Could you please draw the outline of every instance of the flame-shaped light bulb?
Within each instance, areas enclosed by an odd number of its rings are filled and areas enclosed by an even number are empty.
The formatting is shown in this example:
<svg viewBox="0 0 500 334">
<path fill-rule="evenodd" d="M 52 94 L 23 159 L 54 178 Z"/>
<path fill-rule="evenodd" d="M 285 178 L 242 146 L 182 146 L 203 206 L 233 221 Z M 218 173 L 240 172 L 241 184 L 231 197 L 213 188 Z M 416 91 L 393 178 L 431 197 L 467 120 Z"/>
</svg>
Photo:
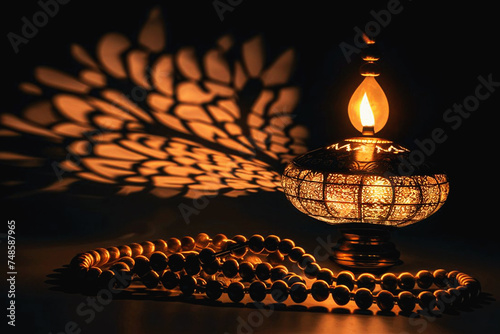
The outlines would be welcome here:
<svg viewBox="0 0 500 334">
<path fill-rule="evenodd" d="M 363 81 L 358 87 L 353 94 L 348 105 L 348 112 L 349 118 L 353 126 L 364 135 L 372 135 L 382 129 L 386 123 L 389 115 L 389 105 L 384 91 L 373 76 L 366 76 Z"/>
</svg>

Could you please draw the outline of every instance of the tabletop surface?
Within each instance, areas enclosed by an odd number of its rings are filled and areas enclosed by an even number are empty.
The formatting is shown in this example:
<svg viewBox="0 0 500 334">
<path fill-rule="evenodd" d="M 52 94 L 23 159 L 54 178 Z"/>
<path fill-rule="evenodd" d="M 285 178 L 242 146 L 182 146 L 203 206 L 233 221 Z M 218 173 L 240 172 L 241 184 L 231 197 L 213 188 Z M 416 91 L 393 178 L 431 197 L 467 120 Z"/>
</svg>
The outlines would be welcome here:
<svg viewBox="0 0 500 334">
<path fill-rule="evenodd" d="M 157 207 L 142 218 L 133 217 L 128 224 L 119 222 L 107 227 L 97 226 L 94 235 L 46 235 L 44 240 L 38 236 L 35 241 L 22 236 L 22 220 L 15 221 L 20 231 L 18 235 L 16 261 L 17 265 L 16 290 L 17 320 L 18 328 L 27 326 L 32 333 L 62 332 L 87 333 L 153 333 L 166 332 L 201 333 L 462 333 L 498 333 L 500 329 L 498 296 L 500 292 L 496 280 L 500 272 L 495 252 L 497 246 L 492 243 L 482 245 L 472 241 L 461 240 L 456 237 L 429 233 L 433 226 L 423 223 L 421 228 L 408 227 L 394 232 L 393 239 L 402 253 L 403 264 L 391 269 L 396 273 L 407 271 L 414 273 L 421 269 L 435 269 L 460 270 L 480 280 L 484 292 L 472 308 L 430 317 L 415 313 L 410 316 L 400 315 L 397 305 L 390 314 L 381 314 L 375 304 L 366 312 L 360 312 L 352 302 L 345 307 L 337 307 L 330 296 L 325 302 L 316 302 L 309 296 L 305 303 L 296 305 L 288 300 L 283 304 L 277 304 L 268 295 L 262 304 L 256 304 L 247 296 L 237 305 L 224 296 L 219 303 L 211 303 L 201 297 L 185 299 L 171 298 L 163 289 L 154 294 L 139 291 L 133 294 L 120 292 L 109 299 L 101 299 L 102 303 L 92 304 L 92 296 L 61 291 L 56 279 L 60 270 L 76 253 L 96 248 L 194 234 L 203 231 L 209 234 L 224 233 L 228 236 L 239 234 L 250 236 L 255 233 L 266 235 L 271 233 L 290 238 L 316 257 L 321 266 L 330 268 L 336 273 L 343 269 L 328 260 L 329 246 L 338 239 L 338 228 L 311 219 L 293 210 L 279 192 L 262 196 L 251 196 L 241 199 L 213 198 L 203 210 L 187 224 L 180 219 L 176 206 L 166 205 Z M 111 208 L 110 212 L 131 211 L 124 206 Z"/>
</svg>

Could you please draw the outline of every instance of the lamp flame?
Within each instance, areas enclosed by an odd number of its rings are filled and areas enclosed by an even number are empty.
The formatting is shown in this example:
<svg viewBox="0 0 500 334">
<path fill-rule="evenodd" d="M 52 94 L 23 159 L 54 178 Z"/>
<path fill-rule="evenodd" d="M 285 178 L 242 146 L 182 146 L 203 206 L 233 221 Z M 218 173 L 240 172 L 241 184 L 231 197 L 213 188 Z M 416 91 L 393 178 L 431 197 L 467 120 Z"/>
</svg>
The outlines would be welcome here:
<svg viewBox="0 0 500 334">
<path fill-rule="evenodd" d="M 363 127 L 374 127 L 375 125 L 375 121 L 372 109 L 366 93 L 365 93 L 360 104 L 360 117 L 361 123 Z"/>
</svg>

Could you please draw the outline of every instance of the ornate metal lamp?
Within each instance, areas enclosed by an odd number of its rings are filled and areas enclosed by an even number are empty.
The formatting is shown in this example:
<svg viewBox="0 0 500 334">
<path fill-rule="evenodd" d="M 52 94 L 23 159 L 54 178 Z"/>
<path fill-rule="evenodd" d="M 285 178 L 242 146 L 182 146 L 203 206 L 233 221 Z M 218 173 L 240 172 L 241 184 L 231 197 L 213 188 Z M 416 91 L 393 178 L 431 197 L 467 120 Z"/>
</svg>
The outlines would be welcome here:
<svg viewBox="0 0 500 334">
<path fill-rule="evenodd" d="M 365 63 L 361 68 L 361 74 L 364 79 L 352 96 L 348 106 L 349 118 L 354 127 L 361 132 L 363 136 L 346 139 L 328 146 L 311 151 L 294 159 L 285 169 L 282 176 L 282 186 L 288 200 L 300 211 L 314 218 L 332 224 L 343 224 L 342 237 L 333 252 L 333 258 L 338 264 L 354 269 L 379 270 L 399 263 L 399 252 L 389 240 L 389 229 L 409 225 L 425 219 L 438 210 L 446 201 L 449 190 L 449 184 L 445 174 L 433 169 L 427 164 L 412 165 L 409 150 L 389 140 L 373 137 L 383 127 L 388 119 L 389 109 L 387 98 L 375 78 L 380 74 L 375 64 L 379 57 L 368 54 L 363 57 Z M 406 168 L 402 168 L 404 162 Z M 406 172 L 412 170 L 411 174 Z"/>
</svg>

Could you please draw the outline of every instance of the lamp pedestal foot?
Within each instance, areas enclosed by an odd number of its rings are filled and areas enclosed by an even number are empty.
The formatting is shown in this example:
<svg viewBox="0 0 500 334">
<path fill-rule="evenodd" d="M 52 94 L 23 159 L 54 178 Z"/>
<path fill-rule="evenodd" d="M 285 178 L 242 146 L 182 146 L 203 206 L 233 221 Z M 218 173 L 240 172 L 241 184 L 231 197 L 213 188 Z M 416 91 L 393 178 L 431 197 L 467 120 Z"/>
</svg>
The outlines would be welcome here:
<svg viewBox="0 0 500 334">
<path fill-rule="evenodd" d="M 400 253 L 396 248 L 394 243 L 390 241 L 390 234 L 389 230 L 382 227 L 349 227 L 341 229 L 342 236 L 339 240 L 336 246 L 332 247 L 333 253 L 331 259 L 339 265 L 355 271 L 381 272 L 388 268 L 403 263 L 400 259 Z"/>
</svg>

